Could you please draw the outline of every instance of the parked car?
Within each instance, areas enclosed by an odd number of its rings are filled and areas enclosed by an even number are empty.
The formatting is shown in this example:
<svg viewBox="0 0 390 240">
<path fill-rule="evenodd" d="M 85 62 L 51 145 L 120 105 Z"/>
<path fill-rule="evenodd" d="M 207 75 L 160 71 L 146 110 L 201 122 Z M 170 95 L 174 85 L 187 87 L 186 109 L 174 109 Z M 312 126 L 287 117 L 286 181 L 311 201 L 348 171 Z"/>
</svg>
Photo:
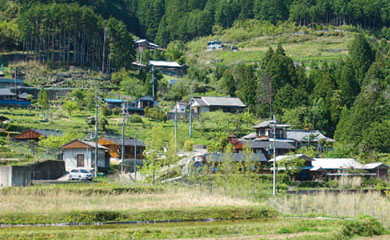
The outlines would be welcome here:
<svg viewBox="0 0 390 240">
<path fill-rule="evenodd" d="M 89 170 L 83 169 L 72 169 L 69 176 L 69 180 L 88 180 L 92 181 L 93 179 L 93 175 Z"/>
</svg>

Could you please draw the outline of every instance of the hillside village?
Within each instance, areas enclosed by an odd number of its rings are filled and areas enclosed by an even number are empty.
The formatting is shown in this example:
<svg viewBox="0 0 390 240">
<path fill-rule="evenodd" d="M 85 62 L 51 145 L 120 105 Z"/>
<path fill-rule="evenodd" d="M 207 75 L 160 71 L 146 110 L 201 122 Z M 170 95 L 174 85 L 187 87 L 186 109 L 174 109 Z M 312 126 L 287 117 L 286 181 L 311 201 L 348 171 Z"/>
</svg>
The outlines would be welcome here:
<svg viewBox="0 0 390 240">
<path fill-rule="evenodd" d="M 239 0 L 235 1 L 209 0 L 196 1 L 186 0 L 44 1 L 0 0 L 0 239 L 321 239 L 385 239 L 390 238 L 390 111 L 388 70 L 390 62 L 388 2 L 384 1 L 320 1 Z"/>
</svg>

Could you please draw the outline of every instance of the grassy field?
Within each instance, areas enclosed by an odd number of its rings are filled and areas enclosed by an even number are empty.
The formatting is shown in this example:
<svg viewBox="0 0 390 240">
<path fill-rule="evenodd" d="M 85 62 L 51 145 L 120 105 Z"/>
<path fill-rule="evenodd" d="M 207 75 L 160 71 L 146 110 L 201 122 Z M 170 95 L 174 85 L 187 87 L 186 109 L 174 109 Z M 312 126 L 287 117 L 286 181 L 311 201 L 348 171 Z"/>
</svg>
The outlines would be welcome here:
<svg viewBox="0 0 390 240">
<path fill-rule="evenodd" d="M 0 239 L 142 239 L 304 239 L 348 239 L 354 235 L 346 235 L 344 230 L 347 223 L 353 221 L 350 217 L 366 214 L 363 205 L 370 205 L 369 199 L 373 199 L 379 206 L 377 210 L 387 214 L 386 209 L 390 200 L 369 194 L 365 199 L 363 195 L 349 196 L 340 195 L 337 200 L 331 196 L 280 196 L 276 198 L 251 198 L 244 193 L 246 185 L 242 184 L 241 194 L 232 195 L 231 191 L 221 186 L 212 189 L 183 184 L 169 185 L 123 184 L 112 179 L 102 178 L 96 183 L 90 183 L 51 185 L 39 185 L 23 188 L 19 187 L 0 189 L 0 224 L 47 224 L 70 223 L 112 223 L 107 225 L 76 226 L 72 227 L 46 226 L 0 227 Z M 338 214 L 332 211 L 338 203 L 346 209 L 350 202 L 359 197 L 364 200 L 357 202 L 362 209 L 358 209 L 355 215 L 337 208 Z M 119 221 L 158 221 L 153 224 L 120 225 L 112 224 Z M 308 218 L 309 215 L 332 216 L 326 219 L 316 218 Z M 219 221 L 204 222 L 205 219 L 214 219 Z M 356 235 L 366 236 L 363 233 L 357 232 Z M 359 224 L 358 229 L 365 225 Z"/>
<path fill-rule="evenodd" d="M 327 193 L 321 193 L 313 195 L 291 195 L 282 197 L 275 200 L 272 204 L 280 213 L 290 215 L 303 215 L 308 216 L 312 215 L 323 216 L 348 217 L 356 217 L 362 215 L 369 215 L 374 217 L 386 227 L 390 227 L 390 199 L 388 196 L 384 196 L 376 192 L 370 193 L 341 193 L 337 194 Z"/>
<path fill-rule="evenodd" d="M 341 29 L 326 31 L 298 27 L 292 24 L 286 24 L 286 28 L 276 29 L 267 25 L 257 24 L 250 27 L 246 26 L 236 26 L 214 35 L 197 39 L 187 44 L 188 49 L 187 54 L 187 58 L 192 60 L 203 66 L 210 65 L 232 65 L 240 63 L 246 63 L 259 62 L 262 58 L 269 47 L 276 48 L 280 43 L 283 47 L 287 55 L 291 57 L 295 62 L 305 64 L 307 67 L 313 61 L 333 61 L 348 55 L 348 46 L 353 39 L 355 33 Z M 207 41 L 218 39 L 228 46 L 233 45 L 240 47 L 238 52 L 224 51 L 206 51 Z"/>
<path fill-rule="evenodd" d="M 264 206 L 264 204 L 251 201 L 245 199 L 233 198 L 217 192 L 211 194 L 205 191 L 201 191 L 197 188 L 185 187 L 151 187 L 148 185 L 133 186 L 104 184 L 70 184 L 68 185 L 35 186 L 30 188 L 23 188 L 5 189 L 0 191 L 0 214 L 39 213 L 44 209 L 46 213 L 52 213 L 76 211 L 95 211 L 99 210 L 114 211 L 150 210 L 180 209 L 210 207 L 223 207 L 228 206 L 235 207 L 257 207 Z"/>
</svg>

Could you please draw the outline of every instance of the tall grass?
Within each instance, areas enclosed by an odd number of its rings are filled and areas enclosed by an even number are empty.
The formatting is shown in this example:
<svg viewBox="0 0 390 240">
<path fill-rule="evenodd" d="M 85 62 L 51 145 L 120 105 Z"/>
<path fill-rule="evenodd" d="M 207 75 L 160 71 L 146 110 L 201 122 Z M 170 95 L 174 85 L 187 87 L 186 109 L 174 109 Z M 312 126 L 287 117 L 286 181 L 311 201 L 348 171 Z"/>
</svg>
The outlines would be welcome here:
<svg viewBox="0 0 390 240">
<path fill-rule="evenodd" d="M 342 193 L 338 194 L 321 192 L 323 193 L 315 195 L 292 195 L 270 200 L 271 205 L 281 212 L 282 214 L 301 215 L 319 215 L 339 217 L 356 217 L 362 215 L 369 215 L 375 218 L 387 227 L 390 227 L 390 199 L 376 192 L 362 193 Z"/>
<path fill-rule="evenodd" d="M 260 206 L 261 204 L 247 200 L 228 196 L 215 192 L 212 194 L 206 191 L 199 191 L 199 189 L 183 188 L 177 188 L 175 187 L 163 192 L 136 193 L 123 191 L 123 194 L 111 194 L 103 190 L 89 191 L 87 187 L 84 191 L 71 191 L 68 189 L 48 188 L 29 192 L 24 190 L 20 191 L 0 191 L 0 213 L 46 212 L 45 213 L 83 210 L 88 211 L 98 210 L 113 211 L 149 209 L 171 209 L 186 208 L 209 207 L 232 206 Z"/>
</svg>

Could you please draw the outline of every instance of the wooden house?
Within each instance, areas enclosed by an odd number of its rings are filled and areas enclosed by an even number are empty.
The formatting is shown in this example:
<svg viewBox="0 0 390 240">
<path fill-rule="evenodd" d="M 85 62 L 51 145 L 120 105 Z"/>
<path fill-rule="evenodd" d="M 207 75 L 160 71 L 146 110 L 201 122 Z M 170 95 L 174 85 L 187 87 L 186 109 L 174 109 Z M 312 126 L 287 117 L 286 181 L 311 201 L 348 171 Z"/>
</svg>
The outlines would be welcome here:
<svg viewBox="0 0 390 240">
<path fill-rule="evenodd" d="M 276 122 L 275 126 L 276 130 L 276 138 L 278 142 L 283 142 L 292 145 L 297 149 L 298 149 L 304 146 L 314 146 L 315 148 L 320 147 L 319 141 L 330 142 L 332 143 L 336 141 L 331 138 L 327 137 L 318 130 L 312 130 L 288 129 L 290 126 L 287 124 Z M 274 124 L 269 121 L 264 121 L 252 127 L 257 131 L 248 134 L 240 138 L 246 141 L 267 141 L 273 138 L 273 132 Z"/>
<path fill-rule="evenodd" d="M 368 173 L 375 174 L 376 177 L 379 178 L 386 180 L 388 180 L 388 176 L 389 166 L 388 166 L 385 164 L 377 162 L 378 163 L 371 163 L 364 165 L 364 168 Z"/>
<path fill-rule="evenodd" d="M 264 121 L 252 127 L 256 130 L 256 140 L 268 140 L 273 137 L 274 124 L 269 121 Z M 291 126 L 278 122 L 277 121 L 275 125 L 276 131 L 276 139 L 286 139 L 287 137 L 287 128 Z"/>
<path fill-rule="evenodd" d="M 137 165 L 142 165 L 144 157 L 143 153 L 145 150 L 145 145 L 143 142 L 136 140 L 132 138 L 124 138 L 124 144 L 125 148 L 124 151 L 124 155 L 125 165 L 133 166 L 135 159 L 135 148 L 136 150 Z M 111 161 L 117 161 L 118 163 L 121 161 L 122 147 L 122 138 L 119 136 L 108 136 L 106 137 L 102 137 L 98 139 L 98 144 L 107 148 L 109 156 Z"/>
<path fill-rule="evenodd" d="M 164 61 L 149 61 L 149 65 L 153 67 L 157 70 L 161 72 L 162 74 L 170 76 L 176 76 L 183 77 L 186 73 L 188 66 L 184 65 L 180 65 L 180 64 L 176 62 Z"/>
<path fill-rule="evenodd" d="M 62 134 L 60 131 L 56 130 L 51 130 L 33 129 L 28 129 L 13 137 L 14 140 L 21 141 L 27 141 L 32 140 L 37 142 L 38 141 L 42 138 L 45 138 L 51 136 L 61 136 Z"/>
<path fill-rule="evenodd" d="M 125 102 L 121 99 L 111 99 L 108 98 L 104 99 L 104 101 L 108 106 L 110 109 L 117 108 L 122 108 L 122 106 L 124 103 Z"/>
<path fill-rule="evenodd" d="M 135 40 L 136 47 L 141 51 L 146 50 L 154 51 L 155 50 L 163 50 L 160 46 L 145 39 L 138 39 L 140 40 Z"/>
<path fill-rule="evenodd" d="M 95 152 L 96 144 L 95 142 L 91 142 L 80 140 L 74 140 L 62 146 L 63 151 L 62 158 L 65 163 L 66 172 L 76 168 L 89 169 L 94 169 L 95 163 Z M 103 146 L 98 144 L 98 161 L 97 165 L 99 169 L 106 169 L 110 167 L 110 162 L 109 155 L 105 153 L 109 150 Z"/>
<path fill-rule="evenodd" d="M 137 98 L 135 101 L 126 104 L 126 108 L 129 113 L 136 113 L 142 115 L 146 112 L 144 111 L 146 107 L 151 108 L 158 106 L 158 101 L 157 101 L 152 97 L 147 95 L 145 96 Z"/>
<path fill-rule="evenodd" d="M 0 106 L 4 106 L 23 107 L 27 107 L 31 105 L 31 102 L 26 100 L 27 99 L 19 98 L 19 95 L 16 94 L 11 92 L 11 90 L 7 88 L 3 88 L 5 89 L 0 89 Z"/>
</svg>

